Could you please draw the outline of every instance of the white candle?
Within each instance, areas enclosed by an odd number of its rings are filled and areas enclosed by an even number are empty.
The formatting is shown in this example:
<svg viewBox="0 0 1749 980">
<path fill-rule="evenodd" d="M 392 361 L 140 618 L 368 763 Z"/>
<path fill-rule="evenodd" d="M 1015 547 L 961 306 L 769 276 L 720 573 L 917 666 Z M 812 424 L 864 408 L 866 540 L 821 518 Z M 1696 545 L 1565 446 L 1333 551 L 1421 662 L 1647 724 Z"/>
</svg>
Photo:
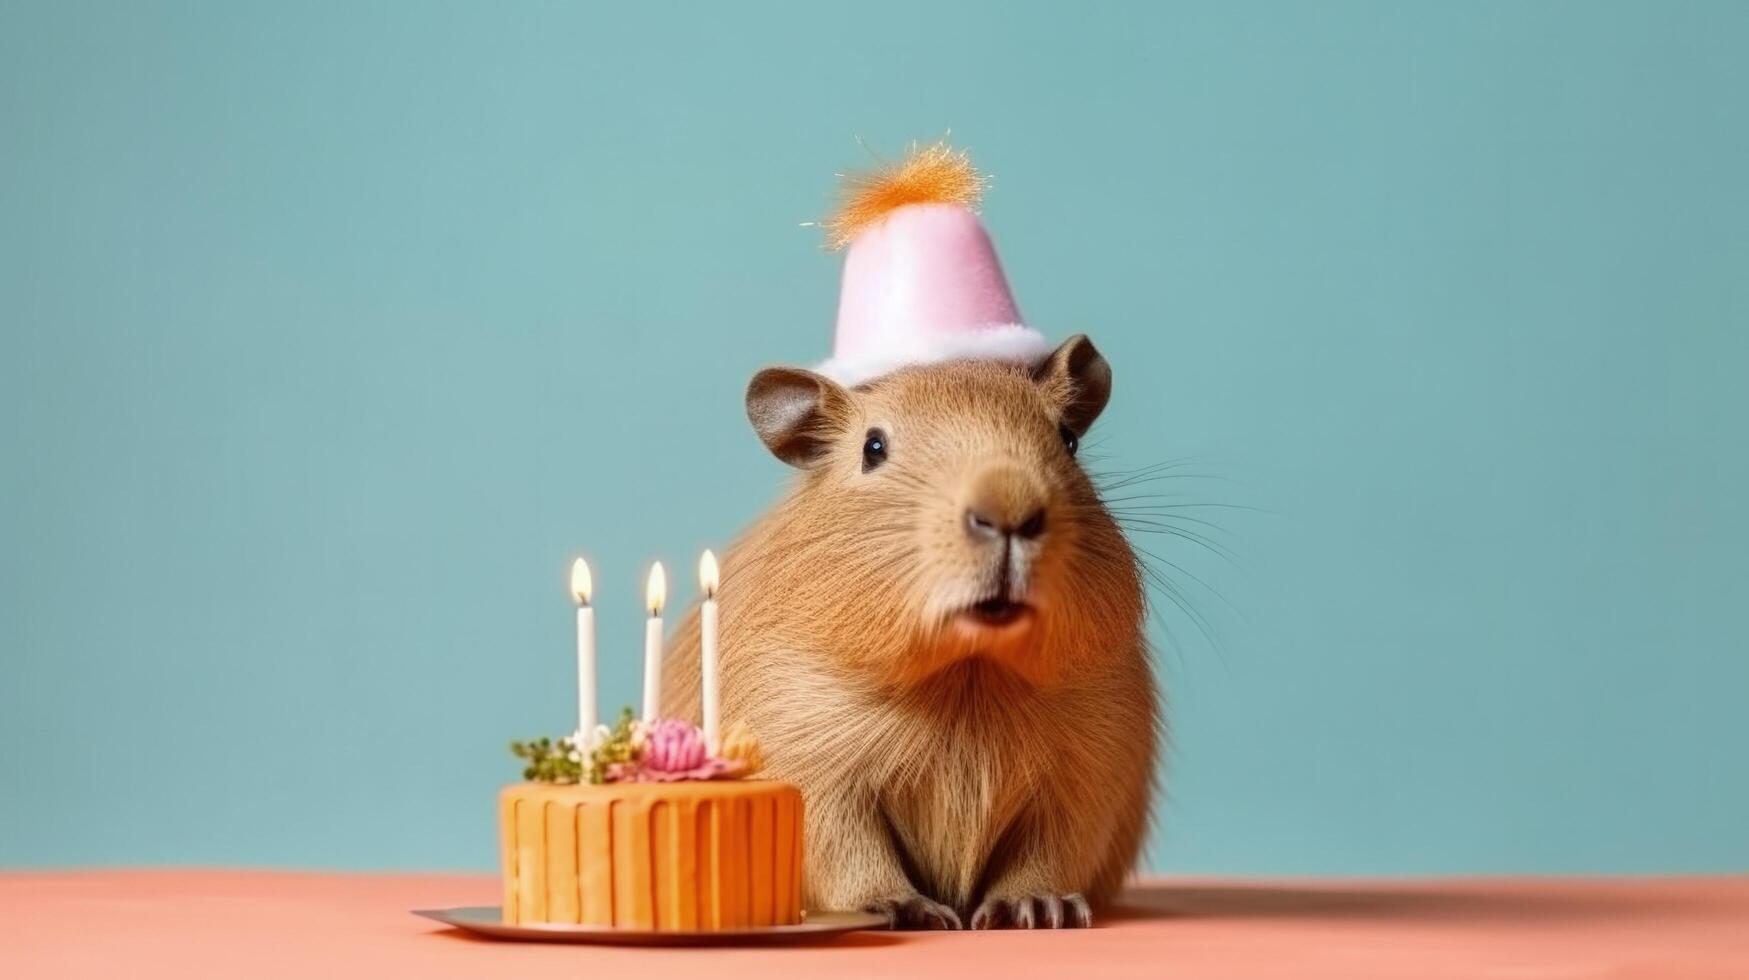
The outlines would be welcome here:
<svg viewBox="0 0 1749 980">
<path fill-rule="evenodd" d="M 704 595 L 700 608 L 702 688 L 701 692 L 703 728 L 707 745 L 713 753 L 720 749 L 720 698 L 718 644 L 718 613 L 716 597 L 719 581 L 718 567 L 714 554 L 708 549 L 702 553 L 699 563 L 699 582 Z"/>
<path fill-rule="evenodd" d="M 666 593 L 665 573 L 660 561 L 652 565 L 647 584 L 647 607 L 651 615 L 646 623 L 644 695 L 642 719 L 647 723 L 657 720 L 661 706 L 661 699 L 663 626 L 661 615 Z"/>
<path fill-rule="evenodd" d="M 571 588 L 576 604 L 576 646 L 577 668 L 578 720 L 577 736 L 581 747 L 591 737 L 597 724 L 597 677 L 594 612 L 591 604 L 592 578 L 586 562 L 581 558 L 576 558 L 571 571 Z"/>
</svg>

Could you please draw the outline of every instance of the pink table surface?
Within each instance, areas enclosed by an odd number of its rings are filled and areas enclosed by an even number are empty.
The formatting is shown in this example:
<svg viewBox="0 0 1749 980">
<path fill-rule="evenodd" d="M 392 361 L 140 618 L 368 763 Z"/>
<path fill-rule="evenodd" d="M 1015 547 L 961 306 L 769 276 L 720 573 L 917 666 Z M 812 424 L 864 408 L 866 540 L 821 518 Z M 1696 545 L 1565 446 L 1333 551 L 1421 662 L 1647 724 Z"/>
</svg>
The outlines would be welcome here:
<svg viewBox="0 0 1749 980">
<path fill-rule="evenodd" d="M 781 948 L 642 949 L 501 943 L 477 939 L 407 913 L 417 907 L 495 904 L 499 895 L 493 877 L 176 870 L 0 873 L 0 977 L 493 977 L 514 980 L 685 976 L 719 978 L 989 977 L 1364 978 L 1551 980 L 1570 978 L 1749 978 L 1749 877 L 1558 880 L 1512 879 L 1410 882 L 1142 880 L 1129 893 L 1124 908 L 1090 931 L 927 934 L 857 933 L 828 945 Z"/>
</svg>

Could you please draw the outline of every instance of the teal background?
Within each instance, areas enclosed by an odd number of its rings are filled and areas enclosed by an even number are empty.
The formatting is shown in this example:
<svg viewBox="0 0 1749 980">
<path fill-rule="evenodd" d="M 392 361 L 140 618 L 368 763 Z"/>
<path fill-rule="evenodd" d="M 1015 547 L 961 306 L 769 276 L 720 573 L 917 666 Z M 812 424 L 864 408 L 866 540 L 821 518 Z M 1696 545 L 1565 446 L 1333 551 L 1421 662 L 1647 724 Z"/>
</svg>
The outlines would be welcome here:
<svg viewBox="0 0 1749 980">
<path fill-rule="evenodd" d="M 1153 868 L 1242 874 L 1749 870 L 1746 374 L 1749 358 L 1749 6 L 1733 3 L 854 4 L 850 5 L 0 4 L 0 865 L 171 864 L 488 869 L 494 857 L 491 793 L 514 773 L 507 738 L 566 729 L 573 714 L 567 563 L 580 550 L 596 564 L 606 702 L 636 698 L 639 584 L 648 559 L 667 558 L 683 593 L 698 548 L 724 542 L 786 479 L 746 428 L 739 395 L 756 367 L 826 354 L 838 264 L 799 223 L 825 211 L 834 173 L 869 161 L 852 136 L 887 154 L 949 130 L 995 178 L 985 211 L 1028 317 L 1053 334 L 1088 331 L 1116 364 L 1116 400 L 1094 439 L 1107 471 L 1189 456 L 1192 462 L 1152 488 L 1218 526 L 1236 565 L 1180 538 L 1146 538 L 1212 633 L 1168 601 L 1155 620 L 1174 728 Z"/>
</svg>

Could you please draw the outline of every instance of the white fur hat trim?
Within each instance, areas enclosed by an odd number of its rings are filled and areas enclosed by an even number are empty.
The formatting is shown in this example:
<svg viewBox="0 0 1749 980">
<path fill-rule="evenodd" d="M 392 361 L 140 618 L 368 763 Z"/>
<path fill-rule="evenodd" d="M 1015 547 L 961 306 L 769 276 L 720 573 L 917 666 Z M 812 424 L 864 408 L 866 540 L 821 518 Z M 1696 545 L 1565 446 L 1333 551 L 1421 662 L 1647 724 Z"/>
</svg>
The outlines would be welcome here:
<svg viewBox="0 0 1749 980">
<path fill-rule="evenodd" d="M 1020 324 L 1004 324 L 959 331 L 914 335 L 914 341 L 900 349 L 884 349 L 855 356 L 837 356 L 820 364 L 813 370 L 847 387 L 859 385 L 906 367 L 958 360 L 994 360 L 1036 366 L 1050 354 L 1055 347 L 1037 330 Z"/>
</svg>

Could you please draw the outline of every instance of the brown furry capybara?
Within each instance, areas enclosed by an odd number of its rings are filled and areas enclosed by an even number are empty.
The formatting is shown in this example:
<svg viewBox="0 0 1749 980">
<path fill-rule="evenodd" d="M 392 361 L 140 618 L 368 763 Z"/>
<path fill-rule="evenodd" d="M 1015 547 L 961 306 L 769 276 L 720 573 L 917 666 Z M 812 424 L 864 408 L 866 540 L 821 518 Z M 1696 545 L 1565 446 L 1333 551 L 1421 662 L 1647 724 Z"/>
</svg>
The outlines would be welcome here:
<svg viewBox="0 0 1749 980">
<path fill-rule="evenodd" d="M 744 723 L 763 746 L 768 776 L 800 785 L 807 805 L 804 901 L 809 908 L 876 910 L 907 927 L 1085 926 L 1132 869 L 1147 823 L 1160 715 L 1143 631 L 1144 595 L 1137 559 L 1076 458 L 1077 443 L 1108 402 L 1111 369 L 1090 341 L 1077 335 L 1034 370 L 990 361 L 958 361 L 906 368 L 852 389 L 801 369 L 767 368 L 749 386 L 746 409 L 770 451 L 803 471 L 789 495 L 747 530 L 724 556 L 720 616 L 723 724 Z M 697 609 L 681 625 L 667 659 L 665 714 L 698 717 Z"/>
</svg>

